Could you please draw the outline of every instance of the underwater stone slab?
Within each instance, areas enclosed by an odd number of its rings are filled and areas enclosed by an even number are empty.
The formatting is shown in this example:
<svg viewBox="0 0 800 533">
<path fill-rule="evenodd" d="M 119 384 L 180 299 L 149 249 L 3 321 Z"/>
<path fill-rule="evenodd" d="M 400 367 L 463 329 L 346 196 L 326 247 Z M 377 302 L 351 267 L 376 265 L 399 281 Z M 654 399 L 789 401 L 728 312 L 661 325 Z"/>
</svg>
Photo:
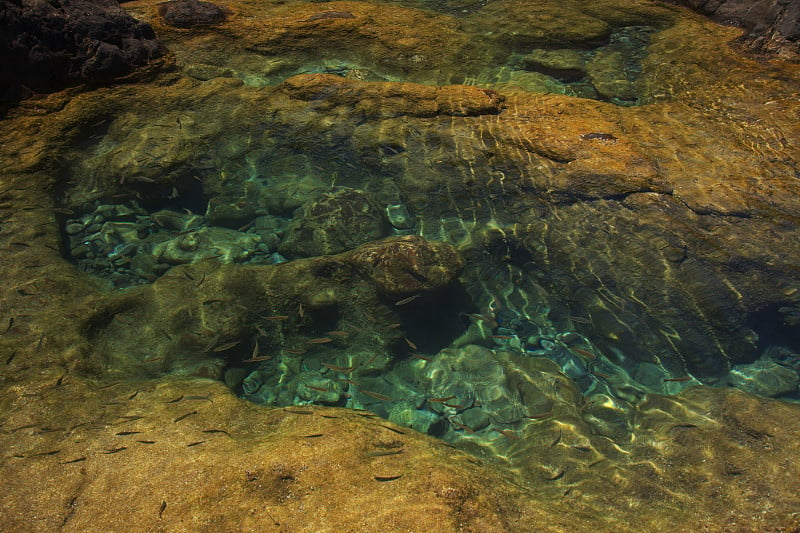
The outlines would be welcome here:
<svg viewBox="0 0 800 533">
<path fill-rule="evenodd" d="M 377 284 L 381 292 L 392 295 L 404 295 L 441 288 L 447 285 L 459 274 L 463 267 L 463 260 L 453 246 L 446 243 L 428 241 L 418 236 L 398 236 L 363 245 L 346 254 L 347 260 Z"/>
<path fill-rule="evenodd" d="M 634 86 L 625 74 L 624 58 L 620 52 L 614 51 L 598 51 L 586 65 L 586 70 L 591 82 L 599 94 L 606 98 L 615 98 L 627 101 L 634 101 L 638 97 Z"/>
<path fill-rule="evenodd" d="M 769 397 L 777 397 L 791 394 L 796 392 L 800 383 L 800 376 L 792 369 L 769 360 L 759 360 L 749 364 L 736 366 L 730 373 L 730 382 L 733 386 L 760 396 Z"/>
<path fill-rule="evenodd" d="M 261 240 L 258 235 L 238 232 L 233 230 L 217 227 L 202 228 L 158 244 L 153 248 L 153 254 L 159 261 L 174 265 L 186 264 L 209 258 L 217 258 L 222 262 L 226 263 L 243 261 L 249 259 L 256 250 Z"/>
<path fill-rule="evenodd" d="M 522 65 L 528 70 L 535 70 L 558 78 L 564 81 L 569 81 L 581 78 L 584 74 L 584 60 L 582 55 L 577 51 L 572 49 L 550 50 L 539 49 L 533 51 L 522 58 Z"/>
<path fill-rule="evenodd" d="M 280 254 L 290 257 L 309 257 L 336 254 L 352 249 L 361 244 L 381 238 L 388 234 L 387 222 L 381 210 L 367 194 L 357 189 L 343 188 L 333 193 L 327 194 L 322 198 L 309 203 L 293 218 L 279 247 Z"/>
<path fill-rule="evenodd" d="M 350 80 L 327 74 L 304 74 L 289 78 L 278 88 L 292 98 L 307 101 L 315 101 L 321 109 L 329 109 L 339 105 L 351 106 L 355 113 L 371 119 L 404 116 L 426 117 L 440 115 L 458 116 L 493 115 L 502 111 L 504 98 L 495 91 L 475 87 L 455 85 L 436 87 L 411 83 L 381 82 L 365 82 Z"/>
</svg>

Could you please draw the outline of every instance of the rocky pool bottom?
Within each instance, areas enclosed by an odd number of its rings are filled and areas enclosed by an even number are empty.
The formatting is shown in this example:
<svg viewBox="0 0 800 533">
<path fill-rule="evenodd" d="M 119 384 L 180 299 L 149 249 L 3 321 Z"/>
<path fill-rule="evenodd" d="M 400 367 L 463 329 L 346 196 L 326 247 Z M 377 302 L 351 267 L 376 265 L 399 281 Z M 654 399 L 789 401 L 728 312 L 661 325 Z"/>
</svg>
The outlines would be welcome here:
<svg viewBox="0 0 800 533">
<path fill-rule="evenodd" d="M 664 367 L 614 354 L 613 361 L 576 330 L 563 329 L 551 320 L 543 304 L 539 316 L 529 316 L 530 305 L 520 309 L 501 292 L 481 313 L 473 301 L 443 301 L 464 290 L 455 286 L 438 295 L 416 294 L 394 303 L 400 322 L 388 324 L 393 342 L 385 351 L 372 351 L 358 327 L 341 331 L 335 301 L 301 344 L 273 346 L 266 328 L 275 324 L 287 332 L 297 317 L 282 315 L 255 318 L 250 339 L 204 346 L 210 360 L 222 358 L 224 382 L 236 393 L 253 402 L 274 406 L 326 405 L 368 410 L 397 424 L 452 442 L 467 441 L 484 447 L 502 436 L 512 439 L 527 426 L 554 415 L 554 404 L 560 402 L 558 382 L 567 379 L 569 395 L 581 394 L 586 402 L 587 422 L 597 434 L 619 437 L 632 434 L 634 405 L 649 393 L 673 394 L 702 382 L 687 374 L 674 375 Z M 298 258 L 314 244 L 297 236 L 317 228 L 320 220 L 338 217 L 342 202 L 371 206 L 356 219 L 347 219 L 348 236 L 355 242 L 396 233 L 417 233 L 415 218 L 404 204 L 381 205 L 363 191 L 342 187 L 318 196 L 312 207 L 296 211 L 294 217 L 278 217 L 248 200 L 208 202 L 203 214 L 167 209 L 150 212 L 136 202 L 115 205 L 96 202 L 93 211 L 77 218 L 64 218 L 64 236 L 72 259 L 83 270 L 122 287 L 154 281 L 174 267 L 209 260 L 223 264 L 270 265 Z M 734 365 L 727 375 L 705 383 L 714 386 L 732 386 L 760 396 L 799 400 L 800 358 L 789 346 L 767 346 L 758 361 Z M 202 306 L 226 305 L 226 301 L 206 300 Z M 185 269 L 182 274 L 191 282 L 203 283 Z M 271 194 L 270 184 L 262 184 L 262 197 Z M 790 320 L 798 310 L 786 308 L 783 314 Z M 573 325 L 580 325 L 580 317 L 570 317 Z M 528 302 L 537 295 L 523 295 Z"/>
</svg>

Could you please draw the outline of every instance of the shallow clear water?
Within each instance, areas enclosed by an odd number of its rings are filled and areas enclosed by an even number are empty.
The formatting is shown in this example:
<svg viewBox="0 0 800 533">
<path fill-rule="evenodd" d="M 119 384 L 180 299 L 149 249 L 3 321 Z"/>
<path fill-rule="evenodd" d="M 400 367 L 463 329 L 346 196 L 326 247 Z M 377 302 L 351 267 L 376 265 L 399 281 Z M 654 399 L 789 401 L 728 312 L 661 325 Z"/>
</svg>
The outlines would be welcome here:
<svg viewBox="0 0 800 533">
<path fill-rule="evenodd" d="M 298 11 L 276 5 L 265 33 L 246 37 L 247 27 L 184 35 L 164 31 L 164 38 L 175 55 L 178 73 L 168 84 L 100 94 L 97 113 L 86 113 L 67 128 L 74 134 L 61 145 L 54 194 L 64 257 L 116 295 L 154 284 L 156 306 L 186 306 L 184 317 L 148 318 L 146 305 L 121 306 L 91 333 L 107 378 L 138 379 L 174 374 L 211 375 L 253 402 L 279 406 L 317 404 L 364 409 L 448 441 L 506 444 L 577 397 L 593 433 L 623 440 L 632 433 L 634 407 L 649 394 L 675 394 L 694 385 L 735 386 L 761 395 L 798 400 L 800 309 L 791 297 L 766 296 L 761 304 L 748 307 L 740 293 L 762 293 L 744 278 L 774 276 L 789 287 L 797 280 L 772 270 L 771 249 L 752 254 L 753 264 L 718 257 L 752 215 L 747 209 L 691 195 L 695 175 L 721 171 L 714 152 L 753 164 L 773 148 L 751 141 L 775 131 L 760 109 L 751 118 L 734 87 L 692 95 L 693 76 L 712 84 L 709 66 L 679 65 L 673 78 L 659 75 L 669 60 L 680 61 L 667 43 L 670 14 L 633 15 L 580 13 L 579 20 L 524 33 L 526 18 L 496 9 L 487 17 L 481 4 L 411 6 L 382 22 L 374 4 L 354 4 L 342 15 L 314 18 L 307 13 L 330 11 L 324 3 Z M 450 244 L 465 261 L 458 277 L 442 287 L 363 296 L 349 277 L 339 285 L 334 266 L 300 290 L 275 285 L 273 295 L 251 303 L 248 283 L 227 285 L 220 263 L 257 268 L 346 253 L 363 244 L 394 236 L 417 236 Z M 484 93 L 445 92 L 442 103 L 425 89 L 459 83 Z M 432 26 L 440 42 L 427 47 L 416 43 Z M 764 166 L 796 165 L 789 155 Z M 791 240 L 796 214 L 789 214 L 785 231 Z M 372 16 L 357 32 L 347 25 Z M 497 31 L 510 19 L 520 27 Z M 292 31 L 272 33 L 281 23 Z M 387 88 L 381 82 L 410 82 Z"/>
</svg>

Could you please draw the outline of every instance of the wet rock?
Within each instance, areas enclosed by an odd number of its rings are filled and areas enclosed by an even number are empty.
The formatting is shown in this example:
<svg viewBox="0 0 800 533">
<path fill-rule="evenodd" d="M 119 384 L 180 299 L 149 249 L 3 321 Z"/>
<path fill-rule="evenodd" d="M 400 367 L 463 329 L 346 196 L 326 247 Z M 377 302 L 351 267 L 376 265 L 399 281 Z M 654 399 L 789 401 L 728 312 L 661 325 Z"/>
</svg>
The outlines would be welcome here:
<svg viewBox="0 0 800 533">
<path fill-rule="evenodd" d="M 128 74 L 165 53 L 150 26 L 131 17 L 114 0 L 55 0 L 50 2 L 4 2 L 1 15 L 4 30 L 0 37 L 0 100 L 12 100 L 27 96 L 32 92 L 52 92 L 76 83 L 103 82 Z"/>
<path fill-rule="evenodd" d="M 220 23 L 225 20 L 225 14 L 223 10 L 214 4 L 210 2 L 194 0 L 170 0 L 159 5 L 159 13 L 167 24 L 179 28 L 189 28 L 197 26 L 206 26 Z"/>
<path fill-rule="evenodd" d="M 573 81 L 579 79 L 585 75 L 584 68 L 584 58 L 578 51 L 571 49 L 550 50 L 538 49 L 526 55 L 522 59 L 522 65 L 527 70 L 537 71 L 557 78 L 563 81 Z"/>
<path fill-rule="evenodd" d="M 325 101 L 318 104 L 330 108 L 336 105 L 348 105 L 354 107 L 356 113 L 366 118 L 388 118 L 405 115 L 409 116 L 426 117 L 438 115 L 453 116 L 472 116 L 499 113 L 503 108 L 504 98 L 495 91 L 481 88 L 455 85 L 436 87 L 407 83 L 399 85 L 391 83 L 371 83 L 347 80 L 337 76 L 322 74 L 306 74 L 290 77 L 279 88 L 294 99 L 309 101 L 320 101 L 323 94 Z"/>
<path fill-rule="evenodd" d="M 600 51 L 595 54 L 585 67 L 592 84 L 600 95 L 609 99 L 617 99 L 625 101 L 634 101 L 637 97 L 637 93 L 626 72 L 625 63 L 622 53 L 617 51 Z"/>
<path fill-rule="evenodd" d="M 409 230 L 413 228 L 415 224 L 413 216 L 410 213 L 407 207 L 403 204 L 393 204 L 386 207 L 386 214 L 390 224 L 395 230 Z"/>
<path fill-rule="evenodd" d="M 490 21 L 494 28 L 502 27 L 503 31 L 492 32 L 489 38 L 497 41 L 513 49 L 530 49 L 542 45 L 557 46 L 574 45 L 578 47 L 602 43 L 611 32 L 611 26 L 593 13 L 587 13 L 579 6 L 560 3 L 540 2 L 533 4 L 519 4 L 505 0 L 501 0 L 487 5 L 477 13 L 470 15 L 467 19 L 469 23 L 478 26 Z"/>
<path fill-rule="evenodd" d="M 779 54 L 795 58 L 800 57 L 800 6 L 797 2 L 777 0 L 760 0 L 753 2 L 743 2 L 732 0 L 678 0 L 680 4 L 686 5 L 698 11 L 711 16 L 715 20 L 724 23 L 733 23 L 744 28 L 748 32 L 740 40 L 750 49 L 755 51 Z"/>
<path fill-rule="evenodd" d="M 730 381 L 733 386 L 763 397 L 778 397 L 797 393 L 800 376 L 792 369 L 769 360 L 759 360 L 749 364 L 736 366 L 730 373 Z"/>
<path fill-rule="evenodd" d="M 363 245 L 347 254 L 348 261 L 377 284 L 382 292 L 394 295 L 405 295 L 444 287 L 456 277 L 463 267 L 463 261 L 454 248 L 446 243 L 429 241 L 417 236 L 401 236 Z"/>
<path fill-rule="evenodd" d="M 236 229 L 244 226 L 255 218 L 256 212 L 255 206 L 250 202 L 238 200 L 232 201 L 227 201 L 221 198 L 214 198 L 208 202 L 205 217 L 210 225 Z"/>
<path fill-rule="evenodd" d="M 354 248 L 359 245 L 386 236 L 387 232 L 386 222 L 381 211 L 365 192 L 354 189 L 342 189 L 306 206 L 291 223 L 279 248 L 281 255 L 296 257 L 307 257 L 340 253 Z"/>
<path fill-rule="evenodd" d="M 153 249 L 153 254 L 157 260 L 174 265 L 192 263 L 203 259 L 214 258 L 226 263 L 246 261 L 251 257 L 260 242 L 260 238 L 256 235 L 243 233 L 219 227 L 206 227 L 170 239 L 156 245 Z"/>
</svg>

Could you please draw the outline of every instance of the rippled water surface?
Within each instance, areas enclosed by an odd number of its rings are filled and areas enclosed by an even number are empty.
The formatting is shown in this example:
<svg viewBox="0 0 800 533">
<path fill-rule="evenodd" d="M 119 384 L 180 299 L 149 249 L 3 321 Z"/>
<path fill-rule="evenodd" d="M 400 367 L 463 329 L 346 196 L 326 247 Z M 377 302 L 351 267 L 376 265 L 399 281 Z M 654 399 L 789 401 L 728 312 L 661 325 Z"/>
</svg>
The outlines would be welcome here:
<svg viewBox="0 0 800 533">
<path fill-rule="evenodd" d="M 506 458 L 514 469 L 534 461 L 546 479 L 574 489 L 570 460 L 587 469 L 601 461 L 626 463 L 621 450 L 667 415 L 684 432 L 678 412 L 703 412 L 702 404 L 670 399 L 690 387 L 733 387 L 754 395 L 796 402 L 800 393 L 800 285 L 797 272 L 798 80 L 795 66 L 749 58 L 725 44 L 737 34 L 672 6 L 569 2 L 279 3 L 231 5 L 227 23 L 205 29 L 175 30 L 158 21 L 151 1 L 124 3 L 131 14 L 152 23 L 172 55 L 172 70 L 149 82 L 96 89 L 21 110 L 5 201 L 29 213 L 5 220 L 6 235 L 24 226 L 23 236 L 6 239 L 6 250 L 22 257 L 42 239 L 52 239 L 42 253 L 63 257 L 61 289 L 52 288 L 37 256 L 7 268 L 16 285 L 4 313 L 4 342 L 32 335 L 31 349 L 80 350 L 66 371 L 103 384 L 192 375 L 219 380 L 247 401 L 274 406 L 324 405 L 364 410 L 475 452 Z M 46 184 L 28 201 L 19 190 L 26 179 Z M 560 465 L 541 456 L 562 447 L 574 457 Z M 51 289 L 65 297 L 54 307 L 42 297 Z M 9 356 L 5 366 L 12 370 L 24 357 Z M 70 292 L 93 294 L 89 304 Z"/>
</svg>

